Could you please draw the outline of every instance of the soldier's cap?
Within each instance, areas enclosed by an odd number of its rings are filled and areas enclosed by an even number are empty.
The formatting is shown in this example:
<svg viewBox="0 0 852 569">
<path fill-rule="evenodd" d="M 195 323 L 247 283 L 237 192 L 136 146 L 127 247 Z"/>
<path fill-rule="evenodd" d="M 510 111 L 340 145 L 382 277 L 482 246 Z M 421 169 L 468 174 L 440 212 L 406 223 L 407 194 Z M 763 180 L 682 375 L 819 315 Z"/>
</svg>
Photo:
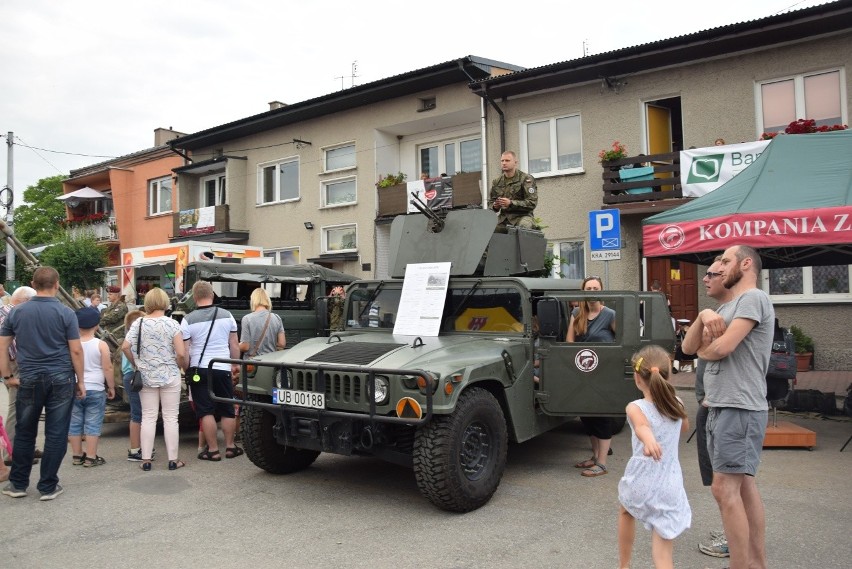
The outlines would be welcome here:
<svg viewBox="0 0 852 569">
<path fill-rule="evenodd" d="M 84 329 L 88 329 L 98 327 L 100 320 L 100 313 L 96 307 L 84 307 L 76 311 L 76 314 L 79 328 Z"/>
<path fill-rule="evenodd" d="M 120 287 L 112 285 L 113 286 L 110 286 L 106 287 L 107 292 L 110 293 L 118 293 L 121 291 Z"/>
</svg>

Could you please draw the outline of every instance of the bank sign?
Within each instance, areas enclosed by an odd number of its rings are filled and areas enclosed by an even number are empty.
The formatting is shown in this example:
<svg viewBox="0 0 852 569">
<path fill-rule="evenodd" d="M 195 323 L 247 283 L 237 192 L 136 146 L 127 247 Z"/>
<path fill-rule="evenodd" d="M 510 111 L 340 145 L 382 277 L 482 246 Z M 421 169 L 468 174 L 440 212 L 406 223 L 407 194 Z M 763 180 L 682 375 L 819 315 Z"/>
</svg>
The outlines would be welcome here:
<svg viewBox="0 0 852 569">
<path fill-rule="evenodd" d="M 734 245 L 747 245 L 757 248 L 770 248 L 852 243 L 852 205 L 829 208 L 738 214 L 693 221 L 674 222 L 643 226 L 643 254 L 650 257 L 723 250 Z"/>
<path fill-rule="evenodd" d="M 681 184 L 684 197 L 698 197 L 706 194 L 716 189 L 737 175 L 756 160 L 765 149 L 770 141 L 756 141 L 747 143 L 734 144 L 687 150 L 680 152 L 681 174 Z"/>
</svg>

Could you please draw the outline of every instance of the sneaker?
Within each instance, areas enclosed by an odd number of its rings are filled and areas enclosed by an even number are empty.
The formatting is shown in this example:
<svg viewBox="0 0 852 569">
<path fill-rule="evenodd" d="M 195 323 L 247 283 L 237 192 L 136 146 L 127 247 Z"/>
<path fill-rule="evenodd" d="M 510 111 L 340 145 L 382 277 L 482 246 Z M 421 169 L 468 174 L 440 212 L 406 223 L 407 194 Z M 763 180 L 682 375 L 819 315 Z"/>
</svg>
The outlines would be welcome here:
<svg viewBox="0 0 852 569">
<path fill-rule="evenodd" d="M 142 459 L 141 448 L 135 452 L 131 452 L 131 450 L 128 450 L 127 456 L 127 460 L 129 461 L 136 462 L 140 462 L 144 459 Z"/>
<path fill-rule="evenodd" d="M 57 484 L 53 492 L 40 495 L 40 501 L 49 501 L 54 499 L 64 492 L 63 488 L 58 484 Z"/>
<path fill-rule="evenodd" d="M 26 496 L 27 494 L 26 490 L 20 490 L 16 488 L 11 484 L 9 484 L 2 490 L 2 494 L 9 496 L 13 498 L 21 498 Z"/>
<path fill-rule="evenodd" d="M 700 552 L 706 555 L 723 558 L 730 556 L 727 540 L 724 536 L 712 539 L 709 543 L 699 543 L 698 548 Z"/>
</svg>

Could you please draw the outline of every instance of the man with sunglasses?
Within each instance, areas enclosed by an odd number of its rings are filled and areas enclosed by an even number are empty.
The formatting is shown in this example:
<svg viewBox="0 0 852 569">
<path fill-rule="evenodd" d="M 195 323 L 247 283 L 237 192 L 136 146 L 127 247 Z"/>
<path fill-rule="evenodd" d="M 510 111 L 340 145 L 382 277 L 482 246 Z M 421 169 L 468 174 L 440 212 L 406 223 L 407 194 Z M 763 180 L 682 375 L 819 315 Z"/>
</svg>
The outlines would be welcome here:
<svg viewBox="0 0 852 569">
<path fill-rule="evenodd" d="M 768 367 L 774 331 L 774 309 L 766 293 L 756 287 L 762 264 L 757 250 L 747 246 L 733 246 L 725 250 L 719 262 L 724 285 L 731 293 L 732 299 L 714 311 L 709 309 L 701 311 L 683 342 L 685 351 L 695 351 L 706 363 L 703 377 L 706 396 L 703 404 L 708 406 L 707 429 L 707 445 L 713 468 L 712 492 L 719 506 L 728 542 L 732 568 L 766 568 L 764 506 L 755 482 L 768 416 L 765 378 Z"/>
</svg>

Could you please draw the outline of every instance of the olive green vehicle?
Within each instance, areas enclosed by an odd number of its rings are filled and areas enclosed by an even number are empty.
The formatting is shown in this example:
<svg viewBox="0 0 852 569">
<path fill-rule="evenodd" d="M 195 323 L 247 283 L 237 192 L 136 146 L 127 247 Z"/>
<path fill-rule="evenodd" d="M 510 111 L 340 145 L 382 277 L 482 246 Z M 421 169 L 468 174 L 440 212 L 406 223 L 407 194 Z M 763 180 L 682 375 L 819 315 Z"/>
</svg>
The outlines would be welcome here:
<svg viewBox="0 0 852 569">
<path fill-rule="evenodd" d="M 412 468 L 420 491 L 437 507 L 464 513 L 484 505 L 496 491 L 505 467 L 508 442 L 525 442 L 581 415 L 624 418 L 626 404 L 640 395 L 633 382 L 630 357 L 642 346 L 652 342 L 672 351 L 675 339 L 663 294 L 636 292 L 581 292 L 579 280 L 543 278 L 546 242 L 541 232 L 510 228 L 507 233 L 494 233 L 497 218 L 488 210 L 458 210 L 441 219 L 434 214 L 400 216 L 392 223 L 391 242 L 397 245 L 390 258 L 391 279 L 353 282 L 347 289 L 345 330 L 324 338 L 308 339 L 285 351 L 259 357 L 256 374 L 242 373 L 242 427 L 246 454 L 255 465 L 271 473 L 292 473 L 310 466 L 321 452 L 376 457 Z M 407 265 L 442 261 L 451 263 L 437 335 L 393 333 L 410 315 L 410 302 L 402 302 Z M 565 343 L 570 302 L 598 297 L 617 313 L 617 331 L 614 343 Z M 533 380 L 535 357 L 540 361 L 538 384 Z M 438 277 L 426 287 L 444 284 Z"/>
<path fill-rule="evenodd" d="M 329 332 L 328 293 L 332 288 L 349 284 L 357 279 L 353 276 L 316 264 L 302 264 L 284 265 L 207 262 L 192 262 L 187 265 L 184 278 L 185 290 L 190 291 L 193 284 L 199 280 L 212 282 L 216 296 L 213 303 L 229 311 L 239 324 L 243 316 L 250 312 L 250 297 L 253 290 L 261 285 L 269 293 L 273 312 L 282 317 L 288 346 L 292 346 L 307 338 L 327 336 Z M 195 309 L 191 293 L 187 293 L 178 303 L 172 316 L 179 320 L 185 314 Z"/>
</svg>

